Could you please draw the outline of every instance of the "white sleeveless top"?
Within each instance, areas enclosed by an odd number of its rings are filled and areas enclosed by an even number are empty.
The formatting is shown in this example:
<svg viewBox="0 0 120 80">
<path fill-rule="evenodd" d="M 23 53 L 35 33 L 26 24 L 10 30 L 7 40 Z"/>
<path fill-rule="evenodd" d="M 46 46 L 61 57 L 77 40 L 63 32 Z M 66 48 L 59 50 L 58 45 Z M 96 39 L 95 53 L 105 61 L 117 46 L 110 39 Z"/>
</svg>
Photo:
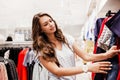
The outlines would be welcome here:
<svg viewBox="0 0 120 80">
<path fill-rule="evenodd" d="M 57 58 L 60 64 L 60 67 L 69 68 L 70 67 L 74 67 L 75 65 L 75 56 L 73 52 L 72 53 L 72 49 L 71 51 L 74 40 L 74 38 L 72 36 L 65 34 L 65 37 L 68 41 L 68 43 L 71 48 L 71 49 L 65 44 L 62 44 L 62 48 L 63 49 L 59 50 L 55 48 Z M 59 78 L 50 72 L 48 72 L 48 80 L 75 80 L 75 75 L 71 76 L 65 76 L 59 77 Z"/>
</svg>

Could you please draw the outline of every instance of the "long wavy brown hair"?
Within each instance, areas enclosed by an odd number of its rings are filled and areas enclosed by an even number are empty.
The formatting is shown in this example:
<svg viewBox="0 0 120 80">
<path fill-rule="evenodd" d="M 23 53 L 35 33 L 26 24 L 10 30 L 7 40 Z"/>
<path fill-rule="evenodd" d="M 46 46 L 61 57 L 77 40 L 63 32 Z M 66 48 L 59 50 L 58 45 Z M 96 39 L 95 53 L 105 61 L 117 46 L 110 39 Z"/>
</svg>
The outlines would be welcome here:
<svg viewBox="0 0 120 80">
<path fill-rule="evenodd" d="M 48 38 L 46 34 L 43 32 L 42 31 L 40 22 L 40 18 L 44 16 L 48 16 L 49 17 L 54 21 L 56 28 L 56 30 L 54 34 L 57 40 L 68 45 L 69 46 L 66 39 L 65 38 L 61 30 L 62 29 L 59 29 L 55 21 L 49 14 L 45 13 L 40 13 L 36 14 L 33 18 L 32 23 L 32 34 L 33 44 L 33 48 L 38 54 L 40 51 L 41 56 L 42 54 L 43 59 L 47 60 L 48 61 L 52 61 L 56 63 L 58 66 L 59 64 L 59 63 L 56 57 L 56 54 L 54 49 L 53 44 Z"/>
</svg>

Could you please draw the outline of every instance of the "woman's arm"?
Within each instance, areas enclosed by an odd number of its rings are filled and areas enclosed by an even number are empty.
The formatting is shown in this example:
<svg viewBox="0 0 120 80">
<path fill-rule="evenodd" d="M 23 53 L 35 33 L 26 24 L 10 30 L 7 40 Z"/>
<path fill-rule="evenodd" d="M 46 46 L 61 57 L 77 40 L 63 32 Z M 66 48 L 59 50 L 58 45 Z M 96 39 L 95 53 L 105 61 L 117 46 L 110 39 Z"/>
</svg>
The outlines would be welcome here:
<svg viewBox="0 0 120 80">
<path fill-rule="evenodd" d="M 120 50 L 118 50 L 117 51 L 116 46 L 110 47 L 112 48 L 105 53 L 97 54 L 91 54 L 87 53 L 83 50 L 81 50 L 77 44 L 77 43 L 74 42 L 73 47 L 74 50 L 76 54 L 84 60 L 87 61 L 95 61 L 104 60 L 110 58 L 111 58 L 119 53 L 120 53 Z"/>
<path fill-rule="evenodd" d="M 51 62 L 49 60 L 49 62 L 45 60 L 40 56 L 39 59 L 43 66 L 49 71 L 59 77 L 63 76 L 67 76 L 79 74 L 84 72 L 83 68 L 84 69 L 82 66 L 72 67 L 62 68 L 64 67 L 59 67 L 55 64 L 57 63 Z M 95 62 L 97 63 L 89 64 L 87 67 L 87 72 L 102 73 L 107 73 L 107 69 L 108 70 L 112 69 L 110 68 L 111 64 L 110 62 Z"/>
<path fill-rule="evenodd" d="M 82 73 L 83 71 L 81 67 L 69 67 L 71 68 L 67 67 L 67 68 L 58 67 L 55 62 L 50 62 L 49 60 L 49 62 L 45 60 L 41 57 L 39 57 L 39 59 L 43 66 L 49 71 L 59 77 L 62 76 L 68 76 L 76 74 Z"/>
</svg>

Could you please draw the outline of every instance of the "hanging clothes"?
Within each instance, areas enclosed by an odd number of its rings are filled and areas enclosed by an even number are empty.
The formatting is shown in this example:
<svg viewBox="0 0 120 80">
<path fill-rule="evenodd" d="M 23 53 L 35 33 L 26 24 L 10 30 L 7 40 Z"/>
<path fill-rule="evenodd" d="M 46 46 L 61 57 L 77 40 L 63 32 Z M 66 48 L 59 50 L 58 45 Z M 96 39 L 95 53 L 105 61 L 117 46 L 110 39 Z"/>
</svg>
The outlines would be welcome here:
<svg viewBox="0 0 120 80">
<path fill-rule="evenodd" d="M 116 40 L 116 44 L 118 49 L 120 49 L 120 10 L 106 23 L 106 24 L 110 30 L 114 33 L 116 37 L 115 36 Z M 117 79 L 115 80 L 120 80 L 120 55 L 119 53 L 118 60 L 119 58 L 118 65 L 119 63 L 118 68 L 118 74 L 115 75 L 117 75 Z M 114 77 L 114 79 L 115 79 L 115 78 Z"/>
<path fill-rule="evenodd" d="M 114 38 L 115 37 L 112 38 L 113 33 L 110 33 L 108 37 L 107 35 L 105 38 L 106 33 L 105 35 L 105 32 L 108 30 L 103 30 L 106 28 L 105 23 L 111 19 L 112 18 L 109 19 L 108 17 L 104 19 L 101 25 L 101 27 L 99 33 L 98 38 L 95 45 L 94 52 L 95 53 L 97 54 L 106 52 L 106 50 L 108 50 L 112 45 L 113 47 L 113 45 L 115 42 L 114 40 L 114 43 L 112 43 Z M 96 80 L 117 80 L 118 73 L 119 69 L 118 62 L 119 64 L 118 60 L 118 56 L 116 56 L 110 59 L 108 59 L 106 60 L 111 62 L 113 66 L 112 65 L 112 70 L 108 71 L 108 74 L 107 75 L 98 73 L 93 75 L 93 79 Z M 101 46 L 100 42 L 103 42 L 103 45 Z M 107 41 L 107 42 L 107 46 L 106 47 L 106 43 L 103 41 Z M 104 38 L 103 37 L 100 41 L 101 36 L 104 37 Z M 110 40 L 108 41 L 106 40 Z M 108 32 L 107 34 L 108 35 Z M 104 33 L 104 36 L 103 35 Z"/>
<path fill-rule="evenodd" d="M 2 57 L 0 57 L 0 62 L 3 62 L 5 64 L 7 73 L 8 80 L 18 80 L 18 76 L 16 68 L 16 66 L 13 60 L 9 59 L 6 59 Z"/>
<path fill-rule="evenodd" d="M 18 60 L 17 68 L 19 80 L 27 80 L 27 69 L 23 64 L 24 58 L 26 54 L 29 50 L 29 48 L 26 48 L 24 49 L 19 53 Z"/>
<path fill-rule="evenodd" d="M 2 62 L 0 62 L 0 80 L 8 80 L 8 77 L 5 64 Z"/>
<path fill-rule="evenodd" d="M 111 39 L 112 33 L 106 25 L 104 25 L 104 28 L 97 42 L 97 46 L 105 50 L 106 52 L 109 48 L 110 41 Z"/>
<path fill-rule="evenodd" d="M 119 37 L 120 37 L 120 9 L 110 20 L 106 22 L 106 24 L 110 30 L 114 33 Z"/>
<path fill-rule="evenodd" d="M 94 49 L 93 53 L 97 54 L 106 52 L 106 51 L 96 45 L 98 45 L 98 42 L 97 42 L 101 35 L 104 28 L 104 26 L 107 20 L 108 20 L 108 16 L 106 19 L 105 17 L 101 24 L 100 29 L 98 33 L 97 39 Z M 92 74 L 92 79 L 95 80 L 104 80 L 104 76 L 106 75 L 99 73 L 95 73 L 97 74 Z"/>
<path fill-rule="evenodd" d="M 29 49 L 29 50 L 26 54 L 24 58 L 23 64 L 27 69 L 27 73 L 28 75 L 27 76 L 28 80 L 32 80 L 33 70 L 33 69 L 35 62 L 35 52 L 34 54 L 33 50 Z M 35 75 L 36 75 L 36 74 L 35 73 Z"/>
<path fill-rule="evenodd" d="M 13 60 L 15 64 L 17 66 L 18 63 L 18 56 L 20 51 L 24 49 L 22 47 L 14 48 L 14 46 L 13 47 L 3 47 L 0 49 L 0 55 L 1 57 L 4 57 L 6 54 L 5 54 L 8 51 L 9 53 L 8 54 L 9 55 L 9 59 Z M 9 50 L 9 51 L 8 50 Z"/>
<path fill-rule="evenodd" d="M 31 49 L 31 45 L 29 44 L 24 45 L 26 44 L 22 45 L 23 44 L 7 44 L 6 46 L 6 42 L 5 44 L 1 44 L 0 52 L 0 56 L 4 58 L 2 61 L 4 62 L 4 60 L 8 62 L 15 62 L 13 63 L 9 63 L 5 64 L 7 72 L 8 78 L 8 80 L 32 80 L 32 75 L 31 68 L 30 66 L 29 70 L 27 66 L 24 66 L 24 59 L 27 52 Z M 22 46 L 24 47 L 19 47 Z M 16 70 L 11 70 L 14 69 Z M 27 46 L 29 47 L 26 47 Z M 31 75 L 28 75 L 29 74 Z"/>
<path fill-rule="evenodd" d="M 104 19 L 105 18 L 98 18 L 96 21 L 94 31 L 94 40 L 95 44 L 96 44 L 98 37 L 101 25 Z"/>
</svg>

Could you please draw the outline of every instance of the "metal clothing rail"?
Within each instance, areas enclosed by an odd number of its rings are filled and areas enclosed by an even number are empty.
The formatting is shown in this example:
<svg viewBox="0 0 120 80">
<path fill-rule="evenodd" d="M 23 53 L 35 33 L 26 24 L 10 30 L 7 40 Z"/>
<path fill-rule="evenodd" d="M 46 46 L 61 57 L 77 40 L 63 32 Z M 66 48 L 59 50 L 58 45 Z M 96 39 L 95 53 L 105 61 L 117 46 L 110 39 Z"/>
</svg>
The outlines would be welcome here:
<svg viewBox="0 0 120 80">
<path fill-rule="evenodd" d="M 33 48 L 32 47 L 32 41 L 28 41 L 18 42 L 11 41 L 13 42 L 6 42 L 8 41 L 0 43 L 0 50 L 1 48 L 10 47 L 15 48 L 24 47 L 22 48 L 27 47 Z"/>
</svg>

